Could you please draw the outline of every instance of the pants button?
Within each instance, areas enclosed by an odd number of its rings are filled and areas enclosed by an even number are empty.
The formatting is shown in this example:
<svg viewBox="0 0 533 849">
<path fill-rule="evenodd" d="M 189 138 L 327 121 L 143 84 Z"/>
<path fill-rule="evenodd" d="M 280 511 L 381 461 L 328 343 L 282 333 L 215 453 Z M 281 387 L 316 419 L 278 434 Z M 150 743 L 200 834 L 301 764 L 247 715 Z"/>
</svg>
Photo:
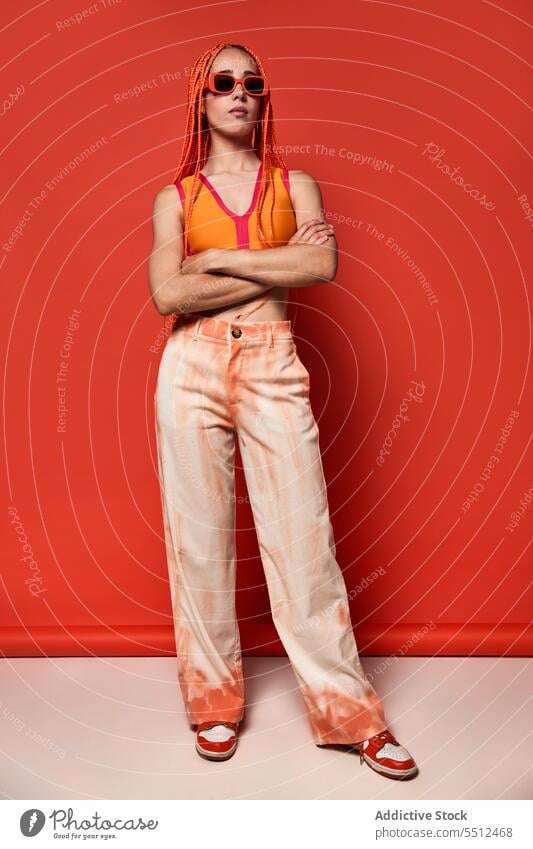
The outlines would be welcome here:
<svg viewBox="0 0 533 849">
<path fill-rule="evenodd" d="M 242 330 L 239 328 L 234 328 L 233 327 L 232 332 L 233 337 L 238 338 L 240 338 L 242 334 Z"/>
</svg>

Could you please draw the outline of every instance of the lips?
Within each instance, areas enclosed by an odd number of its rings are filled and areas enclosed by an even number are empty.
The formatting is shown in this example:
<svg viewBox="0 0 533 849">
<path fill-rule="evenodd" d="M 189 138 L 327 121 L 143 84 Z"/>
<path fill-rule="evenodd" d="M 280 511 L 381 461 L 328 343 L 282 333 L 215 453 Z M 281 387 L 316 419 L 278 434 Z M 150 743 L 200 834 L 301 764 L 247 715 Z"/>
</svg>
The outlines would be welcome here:
<svg viewBox="0 0 533 849">
<path fill-rule="evenodd" d="M 235 109 L 229 110 L 230 114 L 234 114 L 238 116 L 244 116 L 248 114 L 246 110 L 240 107 L 236 107 Z"/>
</svg>

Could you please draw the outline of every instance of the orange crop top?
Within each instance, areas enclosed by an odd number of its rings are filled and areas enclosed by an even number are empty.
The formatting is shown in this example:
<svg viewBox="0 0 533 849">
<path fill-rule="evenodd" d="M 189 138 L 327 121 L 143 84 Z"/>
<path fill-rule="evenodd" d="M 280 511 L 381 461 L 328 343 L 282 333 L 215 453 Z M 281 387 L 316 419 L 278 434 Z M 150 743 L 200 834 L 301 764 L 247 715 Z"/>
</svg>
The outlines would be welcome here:
<svg viewBox="0 0 533 849">
<path fill-rule="evenodd" d="M 237 215 L 228 208 L 217 191 L 205 175 L 199 173 L 201 184 L 193 208 L 187 241 L 190 255 L 211 248 L 238 248 L 261 249 L 268 246 L 259 240 L 257 233 L 257 213 L 256 206 L 259 194 L 264 165 L 261 161 L 250 206 L 243 215 Z M 290 186 L 288 170 L 272 165 L 272 172 L 274 183 L 274 205 L 272 211 L 273 240 L 268 239 L 275 246 L 285 245 L 297 230 L 296 217 L 289 193 Z M 179 181 L 175 181 L 184 211 L 190 198 L 194 175 L 190 175 Z M 261 218 L 262 230 L 266 238 L 269 238 L 269 227 L 271 196 L 272 189 L 269 185 L 266 193 Z"/>
</svg>

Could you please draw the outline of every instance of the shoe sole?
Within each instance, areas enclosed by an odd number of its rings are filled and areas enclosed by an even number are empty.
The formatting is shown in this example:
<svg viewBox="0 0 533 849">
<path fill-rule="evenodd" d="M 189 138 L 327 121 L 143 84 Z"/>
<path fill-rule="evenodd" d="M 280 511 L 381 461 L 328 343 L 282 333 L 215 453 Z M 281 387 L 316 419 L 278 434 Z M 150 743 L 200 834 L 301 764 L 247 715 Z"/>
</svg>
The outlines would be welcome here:
<svg viewBox="0 0 533 849">
<path fill-rule="evenodd" d="M 375 771 L 390 777 L 401 779 L 407 778 L 413 776 L 418 772 L 418 766 L 413 767 L 408 770 L 397 770 L 377 764 L 363 753 L 363 760 Z"/>
<path fill-rule="evenodd" d="M 205 758 L 209 760 L 216 761 L 221 761 L 226 760 L 232 756 L 236 750 L 237 746 L 237 739 L 231 749 L 226 752 L 216 753 L 205 750 L 196 742 L 195 747 L 198 754 Z"/>
</svg>

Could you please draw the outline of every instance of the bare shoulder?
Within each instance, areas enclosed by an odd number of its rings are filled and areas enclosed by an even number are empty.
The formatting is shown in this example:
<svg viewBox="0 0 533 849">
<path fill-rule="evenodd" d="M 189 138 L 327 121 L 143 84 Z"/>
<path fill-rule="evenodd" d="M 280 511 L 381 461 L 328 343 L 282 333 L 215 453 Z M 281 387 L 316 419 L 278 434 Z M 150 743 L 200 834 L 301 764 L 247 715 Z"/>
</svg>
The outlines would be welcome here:
<svg viewBox="0 0 533 849">
<path fill-rule="evenodd" d="M 313 199 L 321 203 L 322 200 L 320 186 L 316 179 L 309 173 L 298 169 L 288 171 L 291 199 L 296 200 L 300 198 L 309 200 Z"/>
<path fill-rule="evenodd" d="M 154 210 L 162 211 L 162 210 L 171 206 L 175 208 L 177 202 L 181 207 L 180 197 L 175 184 L 167 184 L 160 189 L 156 194 L 154 200 Z"/>
<path fill-rule="evenodd" d="M 289 172 L 290 190 L 290 197 L 296 216 L 298 228 L 303 223 L 311 219 L 323 217 L 324 212 L 322 194 L 317 180 L 310 173 L 300 170 L 292 170 Z"/>
<path fill-rule="evenodd" d="M 181 221 L 183 215 L 183 211 L 180 197 L 175 184 L 168 184 L 159 189 L 154 198 L 153 205 L 153 218 L 165 223 L 173 221 Z"/>
<path fill-rule="evenodd" d="M 298 169 L 293 170 L 289 170 L 288 172 L 291 185 L 297 183 L 301 185 L 308 186 L 319 186 L 316 180 L 310 173 Z"/>
</svg>

